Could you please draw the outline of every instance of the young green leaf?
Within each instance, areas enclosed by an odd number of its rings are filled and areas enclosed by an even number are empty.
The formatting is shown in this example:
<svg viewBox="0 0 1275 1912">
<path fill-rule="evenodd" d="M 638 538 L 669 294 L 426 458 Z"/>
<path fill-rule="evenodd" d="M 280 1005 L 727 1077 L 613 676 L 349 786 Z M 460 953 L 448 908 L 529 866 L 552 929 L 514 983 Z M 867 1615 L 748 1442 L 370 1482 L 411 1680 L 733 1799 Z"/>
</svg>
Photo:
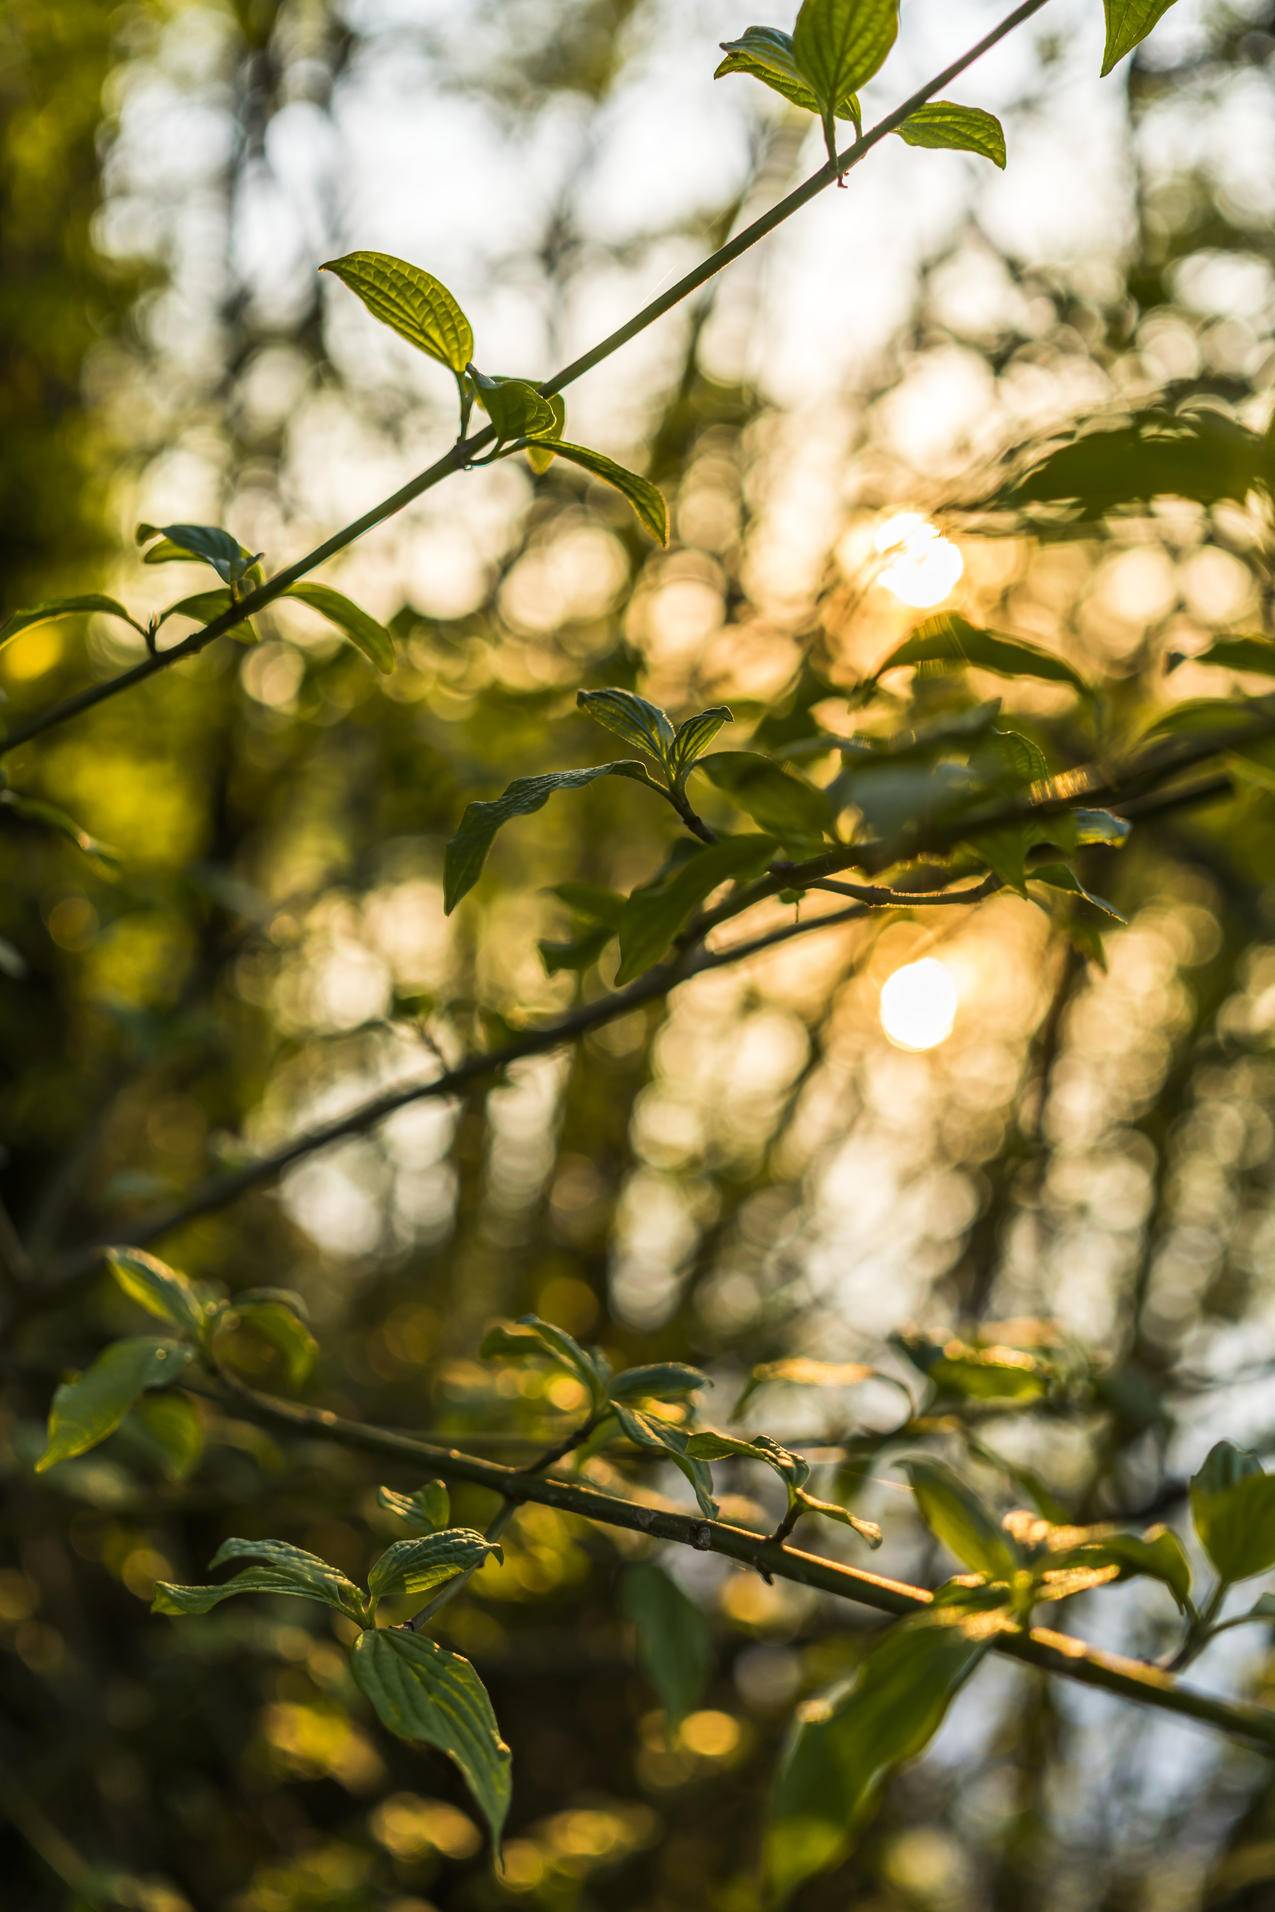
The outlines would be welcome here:
<svg viewBox="0 0 1275 1912">
<path fill-rule="evenodd" d="M 537 812 L 558 790 L 583 788 L 602 777 L 619 776 L 656 788 L 645 765 L 632 759 L 600 765 L 515 779 L 498 799 L 470 802 L 455 833 L 446 846 L 444 867 L 444 910 L 449 915 L 479 879 L 492 841 L 503 825 L 515 817 Z"/>
<path fill-rule="evenodd" d="M 706 709 L 684 720 L 678 726 L 667 755 L 667 768 L 670 782 L 675 791 L 682 788 L 689 771 L 723 726 L 734 721 L 731 711 L 725 705 Z"/>
<path fill-rule="evenodd" d="M 951 1340 L 930 1363 L 927 1373 L 934 1386 L 944 1393 L 966 1399 L 1027 1402 L 1039 1399 L 1049 1391 L 1053 1377 L 1049 1366 L 1027 1351 L 1001 1346 L 975 1346 Z"/>
<path fill-rule="evenodd" d="M 548 439 L 560 441 L 566 427 L 566 404 L 561 394 L 551 394 L 546 401 L 552 414 L 553 422 L 552 429 L 545 435 Z M 536 473 L 541 474 L 548 469 L 555 455 L 554 444 L 531 443 L 526 447 L 529 464 Z"/>
<path fill-rule="evenodd" d="M 676 737 L 673 725 L 664 710 L 637 694 L 621 688 L 610 687 L 597 690 L 580 690 L 577 694 L 577 706 L 600 725 L 620 737 L 627 743 L 647 752 L 661 768 L 666 768 Z"/>
<path fill-rule="evenodd" d="M 93 613 L 118 617 L 144 636 L 144 627 L 135 620 L 123 605 L 113 598 L 99 594 L 86 594 L 50 601 L 37 607 L 15 611 L 0 622 L 0 647 L 21 633 L 51 621 L 75 615 Z"/>
<path fill-rule="evenodd" d="M 794 771 L 784 769 L 767 758 L 748 750 L 719 752 L 699 759 L 692 768 L 706 776 L 715 787 L 725 793 L 763 830 L 783 841 L 790 838 L 822 838 L 832 825 L 832 812 L 826 795 Z"/>
<path fill-rule="evenodd" d="M 357 251 L 319 267 L 333 274 L 354 292 L 373 315 L 458 376 L 464 373 L 473 358 L 474 340 L 470 323 L 450 292 L 432 274 L 391 255 L 370 251 Z"/>
<path fill-rule="evenodd" d="M 1138 45 L 1151 31 L 1175 0 L 1104 0 L 1106 36 L 1101 76 L 1106 77 L 1118 62 Z"/>
<path fill-rule="evenodd" d="M 1020 1564 L 1013 1542 L 986 1507 L 945 1463 L 927 1459 L 913 1459 L 903 1464 L 922 1517 L 932 1533 L 965 1565 L 996 1580 L 1009 1580 Z"/>
<path fill-rule="evenodd" d="M 136 537 L 138 544 L 150 544 L 142 556 L 146 564 L 198 561 L 208 563 L 228 586 L 238 585 L 257 564 L 262 554 L 250 552 L 222 527 L 187 524 L 173 524 L 160 527 L 144 523 L 137 526 Z"/>
<path fill-rule="evenodd" d="M 605 1402 L 610 1381 L 609 1367 L 599 1353 L 585 1349 L 566 1331 L 530 1313 L 511 1323 L 498 1323 L 488 1330 L 480 1347 L 481 1358 L 492 1360 L 509 1358 L 520 1359 L 530 1357 L 547 1358 L 583 1382 L 596 1408 Z"/>
<path fill-rule="evenodd" d="M 443 1531 L 410 1537 L 393 1543 L 375 1562 L 368 1577 L 369 1590 L 377 1599 L 404 1594 L 416 1595 L 428 1592 L 461 1574 L 470 1572 L 490 1554 L 503 1561 L 503 1549 L 473 1529 L 450 1528 Z"/>
<path fill-rule="evenodd" d="M 662 545 L 668 544 L 669 522 L 667 503 L 659 489 L 646 478 L 632 472 L 596 450 L 557 439 L 541 439 L 538 449 L 549 451 L 578 466 L 620 491 L 628 501 L 643 526 Z"/>
<path fill-rule="evenodd" d="M 1254 1455 L 1225 1441 L 1217 1443 L 1190 1484 L 1190 1506 L 1197 1533 L 1220 1578 L 1228 1584 L 1275 1567 L 1275 1476 L 1267 1475 Z"/>
<path fill-rule="evenodd" d="M 221 1585 L 189 1586 L 158 1582 L 150 1611 L 177 1616 L 206 1613 L 227 1598 L 250 1592 L 272 1593 L 309 1599 L 333 1609 L 362 1627 L 368 1623 L 368 1603 L 365 1595 L 344 1574 L 320 1557 L 281 1540 L 232 1538 L 220 1545 L 209 1564 L 212 1571 L 231 1560 L 246 1558 L 265 1563 L 248 1569 Z"/>
<path fill-rule="evenodd" d="M 1003 127 L 995 116 L 982 109 L 960 105 L 954 102 L 934 100 L 916 109 L 896 130 L 908 144 L 918 147 L 962 150 L 985 157 L 1003 170 L 1006 165 L 1006 147 Z"/>
<path fill-rule="evenodd" d="M 645 972 L 664 956 L 688 918 L 722 883 L 757 875 L 771 859 L 777 846 L 772 837 L 747 835 L 722 838 L 698 850 L 668 876 L 632 893 L 620 923 L 621 962 L 616 981 L 622 984 Z"/>
<path fill-rule="evenodd" d="M 701 1511 L 710 1518 L 716 1517 L 718 1510 L 711 1491 L 711 1473 L 705 1462 L 690 1452 L 690 1438 L 685 1431 L 659 1418 L 616 1401 L 612 1403 L 612 1410 L 624 1434 L 636 1445 L 666 1453 L 691 1484 Z"/>
<path fill-rule="evenodd" d="M 1128 919 L 1110 902 L 1087 889 L 1073 870 L 1065 864 L 1052 863 L 1033 868 L 1027 874 L 1028 881 L 1041 883 L 1051 888 L 1076 895 L 1104 916 L 1124 926 Z"/>
<path fill-rule="evenodd" d="M 1082 1568 L 1116 1568 L 1119 1579 L 1142 1577 L 1157 1579 L 1168 1588 L 1182 1612 L 1191 1610 L 1191 1568 L 1180 1541 L 1170 1529 L 1162 1525 L 1151 1528 L 1142 1536 L 1128 1533 L 1098 1533 L 1094 1539 L 1046 1555 L 1039 1577 L 1043 1598 L 1057 1598 L 1053 1576 Z"/>
<path fill-rule="evenodd" d="M 1007 677 L 1029 677 L 1067 684 L 1083 693 L 1088 689 L 1082 677 L 1063 659 L 1032 644 L 977 627 L 955 613 L 941 613 L 927 619 L 876 668 L 872 681 L 898 666 L 937 662 L 973 666 Z"/>
<path fill-rule="evenodd" d="M 683 1399 L 701 1389 L 713 1386 L 709 1377 L 694 1367 L 678 1362 L 669 1362 L 639 1366 L 623 1371 L 609 1384 L 610 1399 L 628 1400 L 646 1398 L 665 1400 Z"/>
<path fill-rule="evenodd" d="M 700 1606 L 690 1598 L 675 1579 L 656 1564 L 645 1561 L 627 1569 L 620 1580 L 620 1609 L 635 1628 L 638 1664 L 660 1698 L 670 1733 L 700 1704 L 711 1674 L 714 1656 L 713 1632 Z"/>
<path fill-rule="evenodd" d="M 813 1513 L 849 1527 L 874 1549 L 882 1545 L 883 1537 L 880 1525 L 857 1516 L 841 1505 L 817 1498 L 803 1489 L 796 1493 L 795 1498 L 803 1511 Z"/>
<path fill-rule="evenodd" d="M 899 1766 L 922 1751 L 938 1729 L 956 1692 L 973 1672 L 1007 1617 L 998 1610 L 967 1613 L 961 1606 L 936 1605 L 929 1613 L 892 1624 L 871 1648 L 855 1679 L 800 1705 L 779 1766 L 765 1837 L 765 1869 L 775 1904 L 784 1906 L 801 1885 L 843 1860 L 883 1781 Z"/>
<path fill-rule="evenodd" d="M 480 403 L 490 418 L 500 441 L 528 438 L 554 437 L 560 428 L 552 402 L 541 395 L 532 383 L 518 378 L 484 375 L 475 368 L 471 371 Z"/>
<path fill-rule="evenodd" d="M 898 31 L 899 0 L 804 0 L 793 28 L 793 54 L 800 73 L 809 84 L 823 121 L 829 161 L 836 160 L 835 116 L 841 115 L 850 98 L 880 69 L 893 45 Z"/>
<path fill-rule="evenodd" d="M 393 642 L 388 630 L 345 596 L 322 584 L 305 581 L 291 585 L 282 595 L 307 604 L 337 626 L 363 656 L 384 674 L 392 673 L 395 662 Z"/>
<path fill-rule="evenodd" d="M 378 1488 L 377 1499 L 380 1506 L 395 1515 L 416 1532 L 433 1533 L 447 1526 L 450 1515 L 450 1496 L 445 1483 L 440 1479 L 425 1484 L 409 1496 L 383 1486 Z"/>
<path fill-rule="evenodd" d="M 822 111 L 821 103 L 796 63 L 791 34 L 775 28 L 752 26 L 738 39 L 720 44 L 727 57 L 715 69 L 714 79 L 740 73 L 756 78 L 799 108 L 817 114 Z M 857 96 L 851 90 L 836 102 L 835 116 L 860 125 L 860 111 Z"/>
<path fill-rule="evenodd" d="M 46 1447 L 34 1465 L 40 1473 L 97 1445 L 116 1429 L 136 1400 L 148 1389 L 172 1385 L 191 1359 L 193 1351 L 179 1342 L 140 1336 L 120 1340 L 108 1346 L 82 1375 L 57 1387 L 51 1406 Z"/>
<path fill-rule="evenodd" d="M 396 1628 L 361 1632 L 352 1651 L 351 1666 L 356 1681 L 386 1727 L 401 1738 L 430 1746 L 446 1755 L 456 1764 L 487 1824 L 497 1853 L 511 1797 L 511 1754 L 503 1741 L 486 1689 L 470 1663 L 421 1634 Z"/>
<path fill-rule="evenodd" d="M 143 1250 L 126 1247 L 111 1247 L 104 1252 L 107 1264 L 117 1283 L 129 1297 L 153 1315 L 170 1322 L 195 1339 L 201 1335 L 209 1309 L 190 1279 Z"/>
</svg>

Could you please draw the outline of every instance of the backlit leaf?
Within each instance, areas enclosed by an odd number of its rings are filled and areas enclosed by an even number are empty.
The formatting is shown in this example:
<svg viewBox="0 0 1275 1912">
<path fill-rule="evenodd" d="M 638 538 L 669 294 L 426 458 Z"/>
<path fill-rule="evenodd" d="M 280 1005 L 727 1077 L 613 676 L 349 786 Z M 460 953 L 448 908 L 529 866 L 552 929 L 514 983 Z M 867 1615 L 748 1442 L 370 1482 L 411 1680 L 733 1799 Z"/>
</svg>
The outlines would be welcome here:
<svg viewBox="0 0 1275 1912">
<path fill-rule="evenodd" d="M 662 545 L 667 544 L 669 533 L 668 507 L 662 493 L 646 478 L 629 470 L 603 454 L 592 449 L 557 439 L 545 439 L 539 448 L 556 454 L 563 459 L 580 467 L 620 491 L 628 501 L 643 526 Z"/>
<path fill-rule="evenodd" d="M 705 1462 L 691 1454 L 688 1433 L 657 1417 L 632 1408 L 618 1401 L 612 1404 L 614 1414 L 624 1434 L 636 1445 L 666 1453 L 691 1484 L 701 1511 L 707 1516 L 716 1517 L 718 1510 L 712 1495 L 711 1473 Z"/>
<path fill-rule="evenodd" d="M 784 769 L 771 760 L 753 752 L 741 750 L 714 753 L 700 758 L 692 767 L 731 798 L 761 829 L 781 840 L 822 838 L 831 827 L 832 817 L 828 796 L 794 771 Z"/>
<path fill-rule="evenodd" d="M 273 1593 L 309 1599 L 335 1610 L 362 1627 L 367 1622 L 368 1607 L 365 1595 L 343 1573 L 318 1556 L 281 1540 L 232 1538 L 220 1545 L 209 1564 L 212 1570 L 232 1560 L 247 1558 L 261 1563 L 218 1585 L 186 1586 L 159 1581 L 152 1602 L 152 1612 L 174 1615 L 204 1614 L 229 1597 L 249 1592 Z"/>
<path fill-rule="evenodd" d="M 1259 635 L 1237 635 L 1217 638 L 1201 652 L 1195 654 L 1188 659 L 1178 656 L 1174 658 L 1174 665 L 1189 661 L 1194 664 L 1216 666 L 1247 673 L 1275 676 L 1275 642 Z"/>
<path fill-rule="evenodd" d="M 1104 0 L 1106 36 L 1101 76 L 1105 77 L 1121 59 L 1136 47 L 1151 31 L 1175 0 Z"/>
<path fill-rule="evenodd" d="M 302 1386 L 311 1373 L 318 1355 L 318 1344 L 306 1323 L 292 1303 L 272 1298 L 254 1298 L 248 1293 L 233 1298 L 229 1308 L 217 1321 L 216 1330 L 243 1327 L 265 1340 L 280 1355 L 290 1385 L 294 1388 Z"/>
<path fill-rule="evenodd" d="M 722 50 L 726 55 L 715 70 L 714 79 L 738 73 L 756 78 L 802 110 L 818 114 L 823 110 L 810 84 L 797 66 L 791 34 L 775 28 L 752 26 L 738 39 L 721 43 Z M 860 111 L 857 95 L 851 90 L 837 100 L 835 116 L 860 124 Z"/>
<path fill-rule="evenodd" d="M 425 1484 L 409 1496 L 383 1486 L 378 1488 L 377 1499 L 380 1506 L 395 1515 L 416 1532 L 433 1533 L 447 1526 L 450 1515 L 450 1496 L 445 1483 L 440 1479 Z"/>
<path fill-rule="evenodd" d="M 674 788 L 681 789 L 689 771 L 723 726 L 733 722 L 732 712 L 726 706 L 717 706 L 700 711 L 679 724 L 668 752 L 667 766 L 670 780 Z"/>
<path fill-rule="evenodd" d="M 708 1376 L 698 1369 L 680 1362 L 669 1362 L 639 1366 L 623 1371 L 609 1385 L 610 1398 L 625 1400 L 647 1398 L 670 1400 L 681 1399 L 712 1384 Z"/>
<path fill-rule="evenodd" d="M 799 71 L 809 83 L 821 110 L 834 109 L 876 74 L 892 48 L 898 31 L 898 0 L 803 0 L 793 31 L 793 51 Z"/>
<path fill-rule="evenodd" d="M 487 1692 L 471 1663 L 420 1634 L 397 1628 L 364 1631 L 355 1643 L 350 1661 L 356 1682 L 375 1709 L 383 1724 L 399 1737 L 440 1750 L 456 1764 L 488 1826 L 497 1852 L 511 1797 L 511 1755 L 502 1738 Z"/>
<path fill-rule="evenodd" d="M 530 1313 L 511 1323 L 499 1323 L 489 1329 L 481 1344 L 480 1353 L 483 1359 L 524 1358 L 530 1356 L 548 1359 L 583 1382 L 596 1406 L 605 1401 L 611 1377 L 609 1368 L 600 1354 L 586 1349 L 565 1330 Z"/>
<path fill-rule="evenodd" d="M 1068 684 L 1081 692 L 1088 689 L 1083 679 L 1064 659 L 1025 641 L 976 627 L 955 613 L 941 613 L 927 619 L 876 668 L 875 678 L 896 667 L 936 661 L 977 667 L 1009 678 L 1027 677 Z"/>
<path fill-rule="evenodd" d="M 947 1464 L 929 1459 L 914 1459 L 903 1464 L 922 1517 L 932 1533 L 964 1564 L 994 1579 L 1009 1579 L 1019 1564 L 1015 1548 L 997 1520 Z"/>
<path fill-rule="evenodd" d="M 661 767 L 665 767 L 676 736 L 673 724 L 663 709 L 637 694 L 622 688 L 610 687 L 596 690 L 579 690 L 576 705 L 597 723 L 630 744 L 649 753 Z"/>
<path fill-rule="evenodd" d="M 540 394 L 532 383 L 518 378 L 483 375 L 475 368 L 472 374 L 480 403 L 488 415 L 501 441 L 523 438 L 555 437 L 561 429 L 553 403 Z"/>
<path fill-rule="evenodd" d="M 283 595 L 305 603 L 336 625 L 362 655 L 385 675 L 393 672 L 395 662 L 393 642 L 388 630 L 348 598 L 325 585 L 305 581 L 290 585 Z"/>
<path fill-rule="evenodd" d="M 1275 1476 L 1267 1475 L 1254 1455 L 1225 1441 L 1217 1443 L 1190 1484 L 1190 1505 L 1196 1531 L 1220 1578 L 1230 1584 L 1275 1566 Z"/>
<path fill-rule="evenodd" d="M 228 585 L 239 584 L 256 565 L 261 554 L 250 552 L 222 527 L 180 523 L 158 527 L 144 522 L 137 527 L 136 537 L 139 544 L 150 544 L 142 556 L 146 564 L 194 560 L 208 563 Z"/>
<path fill-rule="evenodd" d="M 193 1337 L 199 1337 L 209 1310 L 189 1278 L 143 1250 L 126 1247 L 112 1247 L 105 1252 L 107 1264 L 116 1281 L 126 1294 L 153 1315 L 166 1320 Z"/>
<path fill-rule="evenodd" d="M 459 376 L 473 359 L 474 341 L 469 321 L 450 292 L 431 274 L 392 255 L 371 251 L 356 251 L 319 268 L 332 273 L 357 294 L 372 315 Z"/>
<path fill-rule="evenodd" d="M 552 414 L 553 424 L 546 437 L 555 440 L 561 440 L 566 424 L 566 403 L 561 394 L 551 394 L 546 401 Z M 532 444 L 527 446 L 527 454 L 530 465 L 535 472 L 542 473 L 548 469 L 555 455 L 553 445 Z"/>
<path fill-rule="evenodd" d="M 936 100 L 917 108 L 896 130 L 908 144 L 918 147 L 964 150 L 987 158 L 1003 170 L 1006 164 L 1006 148 L 1003 127 L 994 115 L 982 109 Z"/>
</svg>

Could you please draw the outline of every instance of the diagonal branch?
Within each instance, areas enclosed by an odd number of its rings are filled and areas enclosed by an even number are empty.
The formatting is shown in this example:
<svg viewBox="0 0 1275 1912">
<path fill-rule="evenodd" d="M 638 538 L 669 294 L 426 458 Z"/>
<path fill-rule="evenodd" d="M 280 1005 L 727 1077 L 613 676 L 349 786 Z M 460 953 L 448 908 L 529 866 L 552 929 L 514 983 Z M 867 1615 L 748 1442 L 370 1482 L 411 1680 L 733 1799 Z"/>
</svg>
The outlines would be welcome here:
<svg viewBox="0 0 1275 1912">
<path fill-rule="evenodd" d="M 116 677 L 90 687 L 11 730 L 0 742 L 0 755 L 58 727 L 185 658 L 195 655 L 229 630 L 261 610 L 299 580 L 496 444 L 496 433 L 490 425 L 469 438 L 460 440 L 424 471 L 241 599 L 218 617 L 171 648 L 149 656 Z M 834 181 L 858 165 L 914 112 L 937 96 L 954 79 L 1045 5 L 1048 0 L 1023 0 L 1002 21 L 835 159 L 826 161 L 805 182 L 645 306 L 635 316 L 539 386 L 547 396 L 558 393 L 620 349 L 787 220 Z"/>
<path fill-rule="evenodd" d="M 410 1464 L 415 1468 L 493 1491 L 507 1504 L 536 1503 L 607 1525 L 723 1556 L 755 1570 L 898 1617 L 923 1611 L 933 1598 L 926 1589 L 857 1569 L 721 1521 L 655 1508 L 586 1486 L 504 1466 L 451 1448 L 435 1447 L 410 1435 L 345 1419 L 329 1411 L 280 1400 L 223 1377 L 222 1383 L 192 1384 L 191 1389 L 266 1425 Z M 1032 1628 L 998 1634 L 991 1643 L 993 1650 L 1015 1661 L 1214 1728 L 1275 1756 L 1275 1712 L 1198 1692 L 1148 1663 L 1109 1652 L 1048 1628 Z"/>
</svg>

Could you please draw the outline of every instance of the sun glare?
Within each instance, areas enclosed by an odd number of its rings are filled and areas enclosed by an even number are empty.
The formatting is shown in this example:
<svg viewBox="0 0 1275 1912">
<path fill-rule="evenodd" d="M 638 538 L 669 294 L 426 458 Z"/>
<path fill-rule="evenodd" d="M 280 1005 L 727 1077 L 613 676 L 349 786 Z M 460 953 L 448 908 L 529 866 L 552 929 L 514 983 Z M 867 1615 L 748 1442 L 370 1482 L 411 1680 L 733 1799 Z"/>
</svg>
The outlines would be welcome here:
<svg viewBox="0 0 1275 1912">
<path fill-rule="evenodd" d="M 919 512 L 900 512 L 882 521 L 874 532 L 874 548 L 883 561 L 876 581 L 902 602 L 915 608 L 931 608 L 942 602 L 956 586 L 964 572 L 963 553 Z"/>
<path fill-rule="evenodd" d="M 958 1005 L 958 993 L 955 980 L 949 968 L 937 958 L 927 957 L 901 967 L 886 980 L 880 995 L 880 1022 L 887 1037 L 896 1047 L 915 1052 L 930 1050 L 944 1042 L 952 1032 Z"/>
</svg>

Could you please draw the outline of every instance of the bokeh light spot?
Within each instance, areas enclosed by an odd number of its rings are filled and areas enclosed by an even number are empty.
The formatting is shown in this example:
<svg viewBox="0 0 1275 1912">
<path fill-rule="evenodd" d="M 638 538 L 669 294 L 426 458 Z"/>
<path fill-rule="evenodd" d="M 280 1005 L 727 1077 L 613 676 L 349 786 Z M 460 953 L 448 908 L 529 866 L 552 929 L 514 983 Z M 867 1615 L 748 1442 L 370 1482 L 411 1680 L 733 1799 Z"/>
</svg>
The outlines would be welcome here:
<svg viewBox="0 0 1275 1912">
<path fill-rule="evenodd" d="M 900 967 L 883 984 L 880 1000 L 880 1021 L 886 1036 L 897 1047 L 912 1051 L 929 1050 L 941 1044 L 952 1033 L 958 1004 L 958 990 L 951 970 L 938 958 L 928 957 Z"/>
</svg>

